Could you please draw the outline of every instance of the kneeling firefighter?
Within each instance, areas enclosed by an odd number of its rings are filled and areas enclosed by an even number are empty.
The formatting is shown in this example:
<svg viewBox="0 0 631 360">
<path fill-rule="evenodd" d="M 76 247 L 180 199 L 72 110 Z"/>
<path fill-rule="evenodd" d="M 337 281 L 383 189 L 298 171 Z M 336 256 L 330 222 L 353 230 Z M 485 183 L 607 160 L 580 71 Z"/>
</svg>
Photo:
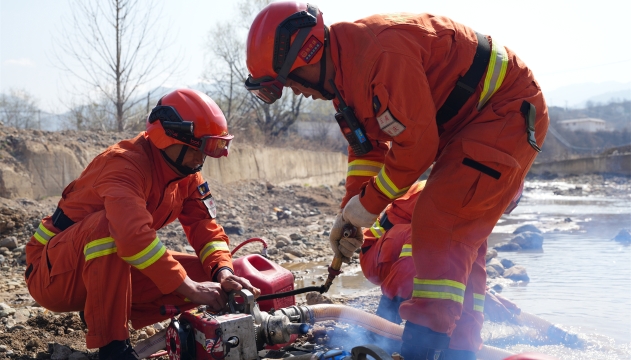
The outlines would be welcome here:
<svg viewBox="0 0 631 360">
<path fill-rule="evenodd" d="M 234 275 L 228 246 L 229 240 L 222 227 L 215 222 L 216 207 L 208 185 L 199 172 L 207 156 L 218 158 L 227 155 L 233 136 L 229 135 L 224 115 L 214 101 L 204 94 L 195 90 L 181 89 L 165 95 L 148 116 L 145 131 L 132 139 L 124 140 L 110 147 L 93 159 L 80 176 L 66 187 L 53 215 L 45 217 L 26 246 L 27 266 L 25 276 L 30 294 L 42 306 L 56 312 L 83 311 L 88 330 L 86 344 L 88 348 L 99 348 L 99 359 L 136 359 L 129 342 L 128 321 L 137 329 L 168 318 L 159 312 L 162 305 L 174 305 L 183 310 L 206 304 L 214 311 L 222 309 L 227 301 L 227 292 L 246 288 L 258 296 L 259 290 L 252 287 L 248 280 Z M 168 251 L 155 232 L 175 220 L 179 220 L 197 256 Z"/>
<path fill-rule="evenodd" d="M 410 224 L 414 208 L 426 182 L 420 181 L 411 186 L 407 193 L 390 204 L 377 220 L 372 227 L 364 230 L 364 239 L 359 257 L 363 274 L 372 283 L 381 287 L 382 294 L 376 314 L 392 322 L 401 323 L 399 308 L 402 302 L 412 297 L 415 270 L 412 255 L 412 229 Z M 467 285 L 472 290 L 464 293 L 463 312 L 454 329 L 448 349 L 444 351 L 446 360 L 474 359 L 472 351 L 480 348 L 482 344 L 480 333 L 485 314 L 491 321 L 502 321 L 509 320 L 522 311 L 513 303 L 483 286 L 477 287 L 476 283 L 485 284 L 486 278 L 484 256 L 481 262 L 476 262 L 471 276 L 477 276 L 481 279 L 474 279 Z M 505 213 L 509 213 L 517 204 L 521 195 L 520 190 Z M 390 350 L 396 350 L 396 345 L 386 341 L 379 344 Z"/>
</svg>

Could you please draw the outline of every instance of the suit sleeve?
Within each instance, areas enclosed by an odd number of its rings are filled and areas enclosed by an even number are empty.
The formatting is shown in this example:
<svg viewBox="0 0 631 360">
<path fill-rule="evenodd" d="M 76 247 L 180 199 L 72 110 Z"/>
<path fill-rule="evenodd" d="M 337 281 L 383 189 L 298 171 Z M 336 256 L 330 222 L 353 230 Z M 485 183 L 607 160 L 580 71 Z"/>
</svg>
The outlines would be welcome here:
<svg viewBox="0 0 631 360">
<path fill-rule="evenodd" d="M 190 244 L 195 250 L 200 260 L 205 271 L 213 280 L 219 270 L 228 268 L 233 273 L 232 258 L 229 249 L 229 239 L 220 225 L 210 215 L 208 209 L 202 200 L 207 196 L 211 196 L 210 192 L 202 195 L 198 190 L 198 186 L 205 184 L 200 174 L 196 174 L 195 181 L 192 181 L 189 187 L 189 197 L 184 201 L 182 213 L 179 216 L 179 220 L 186 234 Z"/>
<path fill-rule="evenodd" d="M 94 185 L 96 191 L 103 199 L 106 216 L 109 222 L 110 235 L 114 239 L 119 257 L 151 279 L 163 294 L 171 293 L 181 284 L 187 275 L 182 265 L 167 252 L 165 246 L 157 236 L 156 231 L 151 228 L 153 217 L 147 210 L 144 189 L 150 185 L 150 179 L 145 179 L 140 170 L 131 162 L 123 158 L 115 157 L 106 164 Z"/>
<path fill-rule="evenodd" d="M 380 56 L 375 65 L 371 84 L 374 96 L 378 98 L 381 105 L 373 118 L 367 121 L 377 121 L 381 130 L 392 138 L 391 145 L 384 158 L 384 164 L 377 174 L 367 182 L 360 201 L 370 213 L 379 214 L 389 203 L 405 194 L 410 187 L 434 161 L 438 146 L 438 132 L 435 118 L 436 110 L 426 76 L 420 60 L 398 54 L 385 53 Z"/>
</svg>

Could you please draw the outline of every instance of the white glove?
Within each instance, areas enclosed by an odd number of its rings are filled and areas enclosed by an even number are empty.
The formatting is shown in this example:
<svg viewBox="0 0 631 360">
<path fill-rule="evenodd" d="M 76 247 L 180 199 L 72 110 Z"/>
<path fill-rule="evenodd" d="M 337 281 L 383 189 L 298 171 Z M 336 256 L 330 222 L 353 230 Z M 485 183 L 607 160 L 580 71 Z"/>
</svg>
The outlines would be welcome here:
<svg viewBox="0 0 631 360">
<path fill-rule="evenodd" d="M 347 238 L 343 238 L 343 226 L 351 223 L 344 220 L 341 213 L 337 215 L 337 216 L 330 232 L 329 240 L 330 240 L 331 247 L 336 257 L 341 257 L 344 262 L 348 263 L 357 249 L 360 248 L 363 243 L 363 234 L 361 229 L 357 229 L 355 237 Z"/>
<path fill-rule="evenodd" d="M 379 214 L 372 214 L 366 210 L 359 200 L 359 195 L 354 195 L 348 202 L 344 208 L 342 212 L 343 218 L 346 222 L 349 222 L 358 228 L 359 232 L 361 232 L 361 228 L 367 228 L 372 226 L 376 220 Z"/>
</svg>

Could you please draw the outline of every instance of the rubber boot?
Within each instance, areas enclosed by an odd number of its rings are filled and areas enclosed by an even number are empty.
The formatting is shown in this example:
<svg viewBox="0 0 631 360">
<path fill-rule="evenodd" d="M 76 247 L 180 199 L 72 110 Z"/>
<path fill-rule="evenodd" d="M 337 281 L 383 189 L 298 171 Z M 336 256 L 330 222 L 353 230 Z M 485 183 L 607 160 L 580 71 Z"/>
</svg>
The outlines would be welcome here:
<svg viewBox="0 0 631 360">
<path fill-rule="evenodd" d="M 445 352 L 444 356 L 444 360 L 476 360 L 476 356 L 474 352 L 470 351 L 462 350 L 447 349 Z"/>
<path fill-rule="evenodd" d="M 131 345 L 129 339 L 125 340 L 115 340 L 103 347 L 99 348 L 99 360 L 137 360 L 138 356 Z"/>
<path fill-rule="evenodd" d="M 450 338 L 447 334 L 436 332 L 426 327 L 414 324 L 408 321 L 405 325 L 402 337 L 403 342 L 400 353 L 406 360 L 445 360 L 445 351 L 448 349 Z"/>
</svg>

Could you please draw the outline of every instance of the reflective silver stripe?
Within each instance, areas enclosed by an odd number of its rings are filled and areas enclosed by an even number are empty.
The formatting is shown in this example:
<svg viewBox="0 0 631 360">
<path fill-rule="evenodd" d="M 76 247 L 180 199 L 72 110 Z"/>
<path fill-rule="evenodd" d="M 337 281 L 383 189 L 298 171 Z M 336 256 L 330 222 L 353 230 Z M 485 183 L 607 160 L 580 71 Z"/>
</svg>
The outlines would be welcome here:
<svg viewBox="0 0 631 360">
<path fill-rule="evenodd" d="M 383 165 L 383 163 L 367 160 L 354 160 L 348 164 L 347 176 L 374 176 L 378 174 Z"/>
<path fill-rule="evenodd" d="M 202 263 L 204 262 L 206 258 L 216 251 L 229 251 L 229 249 L 228 245 L 225 241 L 221 240 L 216 240 L 208 243 L 204 246 L 200 252 L 200 258 Z"/>
<path fill-rule="evenodd" d="M 473 309 L 474 311 L 483 312 L 484 310 L 485 294 L 480 294 L 474 293 L 473 296 Z"/>
<path fill-rule="evenodd" d="M 114 239 L 112 237 L 108 237 L 89 242 L 85 245 L 84 250 L 85 261 L 87 261 L 98 257 L 105 256 L 111 254 L 116 253 L 117 249 Z"/>
<path fill-rule="evenodd" d="M 373 225 L 370 229 L 371 232 L 376 239 L 378 239 L 383 236 L 384 232 L 385 234 L 385 229 L 380 225 L 379 218 Z"/>
<path fill-rule="evenodd" d="M 55 233 L 47 229 L 43 224 L 44 223 L 40 223 L 37 230 L 34 234 L 33 237 L 35 237 L 37 241 L 44 245 L 46 245 L 49 240 L 56 235 Z"/>
<path fill-rule="evenodd" d="M 380 171 L 375 179 L 375 183 L 381 192 L 391 199 L 395 199 L 405 194 L 409 188 L 409 186 L 400 190 L 391 180 L 387 175 L 384 167 Z"/>
<path fill-rule="evenodd" d="M 399 257 L 407 257 L 412 256 L 412 245 L 410 244 L 404 244 L 403 246 Z"/>
<path fill-rule="evenodd" d="M 121 257 L 124 261 L 140 270 L 144 269 L 156 262 L 166 251 L 166 247 L 162 243 L 157 236 L 152 243 L 140 252 L 133 256 L 129 257 Z"/>
<path fill-rule="evenodd" d="M 492 49 L 482 92 L 478 104 L 477 108 L 479 111 L 500 87 L 504 79 L 506 73 L 508 62 L 508 56 L 505 48 L 493 40 L 492 43 Z"/>
<path fill-rule="evenodd" d="M 451 280 L 438 280 L 420 279 L 414 278 L 413 292 L 412 296 L 418 298 L 443 299 L 452 300 L 462 304 L 464 300 L 464 294 L 466 288 L 464 284 Z"/>
</svg>

